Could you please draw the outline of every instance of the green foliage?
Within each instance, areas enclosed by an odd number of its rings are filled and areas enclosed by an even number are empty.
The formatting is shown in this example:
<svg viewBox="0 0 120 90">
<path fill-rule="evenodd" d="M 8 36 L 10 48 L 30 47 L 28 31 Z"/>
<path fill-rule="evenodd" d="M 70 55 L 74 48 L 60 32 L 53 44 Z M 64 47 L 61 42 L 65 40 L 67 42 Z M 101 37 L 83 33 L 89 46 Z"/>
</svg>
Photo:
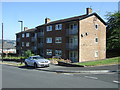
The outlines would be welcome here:
<svg viewBox="0 0 120 90">
<path fill-rule="evenodd" d="M 107 24 L 107 50 L 110 50 L 117 49 L 115 50 L 120 49 L 120 13 L 117 12 L 113 14 L 112 13 L 108 13 L 106 16 L 108 21 Z"/>
<path fill-rule="evenodd" d="M 27 50 L 26 52 L 25 50 L 24 57 L 27 58 L 31 56 L 35 56 L 34 55 L 31 51 L 32 50 Z"/>
<path fill-rule="evenodd" d="M 102 65 L 115 64 L 119 64 L 120 62 L 120 57 L 114 57 L 116 58 L 104 59 L 106 60 L 93 61 L 80 63 L 75 63 L 79 65 L 91 66 Z"/>
</svg>

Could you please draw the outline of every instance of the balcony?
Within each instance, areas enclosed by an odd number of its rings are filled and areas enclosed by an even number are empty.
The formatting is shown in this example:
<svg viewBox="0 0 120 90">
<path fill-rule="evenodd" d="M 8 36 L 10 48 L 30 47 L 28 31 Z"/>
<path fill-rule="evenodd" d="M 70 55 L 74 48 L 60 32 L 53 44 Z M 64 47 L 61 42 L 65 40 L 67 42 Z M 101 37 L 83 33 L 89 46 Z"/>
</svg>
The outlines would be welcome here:
<svg viewBox="0 0 120 90">
<path fill-rule="evenodd" d="M 36 51 L 37 49 L 36 45 L 35 47 L 34 45 L 32 48 L 33 51 Z"/>
<path fill-rule="evenodd" d="M 16 41 L 19 42 L 20 42 L 20 38 L 17 38 Z"/>
<path fill-rule="evenodd" d="M 38 38 L 41 37 L 45 36 L 44 35 L 44 33 L 43 32 L 39 32 L 38 34 Z"/>
<path fill-rule="evenodd" d="M 76 28 L 74 29 L 66 29 L 66 35 L 77 35 L 78 33 L 78 29 Z"/>
<path fill-rule="evenodd" d="M 78 48 L 78 44 L 76 43 L 77 44 L 73 43 L 67 43 L 66 46 L 67 49 L 70 50 L 77 50 Z"/>
<path fill-rule="evenodd" d="M 43 48 L 43 43 L 38 43 L 38 48 Z"/>
<path fill-rule="evenodd" d="M 37 41 L 37 38 L 36 37 L 32 37 L 31 40 L 33 42 Z"/>
</svg>

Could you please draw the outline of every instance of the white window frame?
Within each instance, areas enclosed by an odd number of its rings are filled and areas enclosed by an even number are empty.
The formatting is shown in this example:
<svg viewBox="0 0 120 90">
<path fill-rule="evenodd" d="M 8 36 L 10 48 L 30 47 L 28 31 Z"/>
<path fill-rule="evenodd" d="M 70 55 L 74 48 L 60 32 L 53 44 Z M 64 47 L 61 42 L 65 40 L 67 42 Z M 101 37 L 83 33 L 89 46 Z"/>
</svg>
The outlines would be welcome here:
<svg viewBox="0 0 120 90">
<path fill-rule="evenodd" d="M 52 49 L 46 49 L 46 55 L 52 56 Z"/>
<path fill-rule="evenodd" d="M 46 43 L 52 43 L 52 37 L 47 37 L 46 39 Z"/>
<path fill-rule="evenodd" d="M 26 42 L 26 47 L 29 47 L 30 45 L 30 43 L 28 42 Z"/>
<path fill-rule="evenodd" d="M 95 57 L 98 57 L 99 54 L 98 51 L 95 51 Z"/>
<path fill-rule="evenodd" d="M 55 50 L 55 56 L 62 56 L 62 50 Z"/>
<path fill-rule="evenodd" d="M 56 25 L 55 26 L 55 30 L 62 30 L 62 24 L 58 24 Z"/>
<path fill-rule="evenodd" d="M 62 43 L 62 37 L 56 37 L 55 39 L 55 43 Z"/>
<path fill-rule="evenodd" d="M 25 36 L 24 32 L 23 34 L 22 32 L 22 38 L 26 37 Z"/>
<path fill-rule="evenodd" d="M 98 42 L 98 37 L 95 37 L 95 43 L 99 43 Z M 97 39 L 97 42 L 96 41 Z"/>
<path fill-rule="evenodd" d="M 30 33 L 26 33 L 26 37 L 29 37 L 30 35 Z"/>
<path fill-rule="evenodd" d="M 52 25 L 46 27 L 46 31 L 52 31 Z"/>
</svg>

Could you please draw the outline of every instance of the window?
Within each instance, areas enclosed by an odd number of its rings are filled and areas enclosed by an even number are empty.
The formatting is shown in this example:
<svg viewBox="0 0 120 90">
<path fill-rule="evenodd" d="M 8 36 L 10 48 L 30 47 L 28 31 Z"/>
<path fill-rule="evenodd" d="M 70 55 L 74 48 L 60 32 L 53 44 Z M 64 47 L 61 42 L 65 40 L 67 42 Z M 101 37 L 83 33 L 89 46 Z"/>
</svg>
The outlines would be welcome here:
<svg viewBox="0 0 120 90">
<path fill-rule="evenodd" d="M 29 42 L 26 42 L 26 47 L 29 47 Z"/>
<path fill-rule="evenodd" d="M 22 34 L 22 38 L 24 38 L 24 36 L 26 35 Z"/>
<path fill-rule="evenodd" d="M 46 49 L 46 55 L 52 55 L 52 49 Z"/>
<path fill-rule="evenodd" d="M 47 26 L 46 29 L 48 31 L 52 31 L 52 26 Z"/>
<path fill-rule="evenodd" d="M 98 37 L 96 37 L 95 40 L 96 43 L 98 43 Z"/>
<path fill-rule="evenodd" d="M 29 33 L 26 33 L 26 37 L 29 37 Z"/>
<path fill-rule="evenodd" d="M 98 51 L 95 51 L 95 57 L 98 57 Z"/>
<path fill-rule="evenodd" d="M 71 24 L 70 27 L 71 30 L 76 30 L 77 28 L 77 24 Z"/>
<path fill-rule="evenodd" d="M 62 24 L 57 24 L 55 27 L 56 30 L 61 30 L 62 28 Z"/>
<path fill-rule="evenodd" d="M 55 39 L 55 43 L 62 43 L 62 37 L 56 37 Z"/>
<path fill-rule="evenodd" d="M 52 38 L 46 38 L 46 43 L 52 43 Z"/>
<path fill-rule="evenodd" d="M 22 42 L 22 46 L 24 46 L 24 42 Z"/>
<path fill-rule="evenodd" d="M 95 26 L 96 30 L 98 30 L 98 26 L 100 25 L 96 24 Z"/>
<path fill-rule="evenodd" d="M 62 56 L 62 51 L 60 50 L 55 50 L 55 56 Z"/>
</svg>

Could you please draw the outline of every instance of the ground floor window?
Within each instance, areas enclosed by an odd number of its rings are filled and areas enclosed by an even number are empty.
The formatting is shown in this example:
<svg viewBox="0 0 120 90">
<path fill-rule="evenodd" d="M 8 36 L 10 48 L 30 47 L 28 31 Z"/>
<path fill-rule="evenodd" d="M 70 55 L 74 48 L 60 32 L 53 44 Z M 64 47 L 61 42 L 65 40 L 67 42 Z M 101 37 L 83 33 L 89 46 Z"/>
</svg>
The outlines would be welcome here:
<svg viewBox="0 0 120 90">
<path fill-rule="evenodd" d="M 52 49 L 46 49 L 46 55 L 52 55 Z"/>
<path fill-rule="evenodd" d="M 55 50 L 55 56 L 62 56 L 62 50 Z"/>
<path fill-rule="evenodd" d="M 98 51 L 95 51 L 95 57 L 98 57 Z"/>
</svg>

